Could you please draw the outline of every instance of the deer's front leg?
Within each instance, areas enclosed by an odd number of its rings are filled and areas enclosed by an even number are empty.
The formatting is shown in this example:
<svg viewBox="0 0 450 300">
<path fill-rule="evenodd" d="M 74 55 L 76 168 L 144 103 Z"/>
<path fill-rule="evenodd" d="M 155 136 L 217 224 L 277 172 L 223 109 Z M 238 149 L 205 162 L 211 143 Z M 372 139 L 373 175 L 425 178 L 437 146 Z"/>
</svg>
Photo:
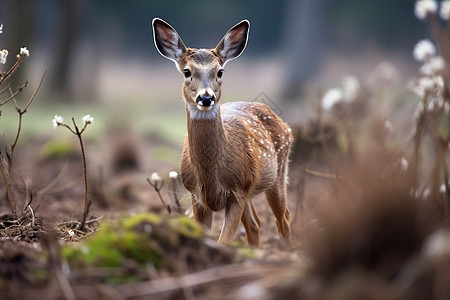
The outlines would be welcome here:
<svg viewBox="0 0 450 300">
<path fill-rule="evenodd" d="M 234 238 L 239 226 L 240 221 L 243 215 L 245 202 L 244 199 L 239 199 L 238 201 L 234 200 L 230 201 L 225 210 L 225 215 L 221 233 L 217 242 L 222 243 L 231 242 Z"/>
<path fill-rule="evenodd" d="M 195 196 L 191 193 L 191 200 L 193 213 L 195 221 L 206 227 L 209 230 L 211 230 L 212 224 L 212 217 L 213 213 L 210 209 L 203 207 L 203 205 L 196 200 Z"/>
</svg>

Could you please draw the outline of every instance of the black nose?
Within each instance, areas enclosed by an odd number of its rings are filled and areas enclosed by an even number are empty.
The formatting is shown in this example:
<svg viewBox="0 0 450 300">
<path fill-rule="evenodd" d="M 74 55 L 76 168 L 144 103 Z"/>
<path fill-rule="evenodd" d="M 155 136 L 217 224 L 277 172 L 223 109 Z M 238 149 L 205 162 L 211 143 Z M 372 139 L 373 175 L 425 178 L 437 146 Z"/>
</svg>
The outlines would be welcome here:
<svg viewBox="0 0 450 300">
<path fill-rule="evenodd" d="M 208 95 L 199 95 L 197 99 L 197 104 L 204 106 L 209 106 L 213 104 L 214 104 L 215 99 L 214 96 Z"/>
</svg>

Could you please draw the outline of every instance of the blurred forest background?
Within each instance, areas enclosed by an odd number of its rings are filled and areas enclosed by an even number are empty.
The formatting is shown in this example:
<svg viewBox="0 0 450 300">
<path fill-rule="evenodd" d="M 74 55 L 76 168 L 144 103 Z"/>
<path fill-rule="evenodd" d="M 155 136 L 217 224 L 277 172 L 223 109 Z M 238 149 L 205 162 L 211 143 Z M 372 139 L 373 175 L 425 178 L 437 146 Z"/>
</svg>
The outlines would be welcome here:
<svg viewBox="0 0 450 300">
<path fill-rule="evenodd" d="M 301 111 L 282 116 L 293 124 L 303 117 L 302 100 L 317 96 L 317 91 L 341 81 L 342 76 L 353 74 L 364 79 L 383 61 L 391 62 L 404 79 L 411 78 L 417 67 L 411 55 L 414 44 L 426 35 L 426 27 L 414 17 L 412 0 L 388 0 L 368 1 L 346 0 L 208 1 L 204 0 L 186 1 L 175 0 L 157 1 L 78 0 L 74 1 L 44 0 L 0 0 L 0 19 L 4 24 L 3 33 L 0 37 L 0 47 L 11 51 L 7 64 L 0 67 L 6 70 L 14 61 L 15 51 L 26 45 L 32 55 L 22 66 L 15 78 L 17 87 L 27 79 L 34 87 L 45 69 L 48 73 L 38 96 L 40 103 L 35 105 L 26 120 L 33 124 L 24 130 L 46 132 L 53 115 L 80 111 L 79 116 L 89 113 L 95 117 L 98 130 L 114 127 L 126 127 L 131 132 L 145 132 L 171 140 L 179 149 L 185 130 L 185 119 L 180 90 L 180 77 L 173 65 L 158 54 L 153 44 L 151 25 L 152 18 L 161 17 L 172 25 L 180 34 L 187 46 L 213 48 L 228 29 L 243 18 L 251 21 L 250 37 L 246 52 L 238 60 L 228 64 L 224 82 L 224 101 L 253 101 L 262 92 L 286 111 Z M 16 130 L 16 115 L 3 113 L 0 125 L 4 130 Z"/>
<path fill-rule="evenodd" d="M 227 29 L 242 19 L 249 19 L 252 26 L 247 50 L 241 61 L 252 61 L 264 65 L 264 61 L 277 62 L 283 70 L 282 87 L 284 95 L 292 96 L 299 92 L 298 88 L 304 80 L 316 79 L 328 58 L 342 56 L 357 59 L 369 54 L 375 59 L 388 59 L 393 56 L 404 56 L 404 62 L 412 61 L 410 53 L 415 42 L 425 34 L 425 27 L 413 17 L 411 0 L 382 1 L 334 0 L 228 1 L 181 1 L 177 0 L 159 1 L 136 0 L 132 1 L 100 0 L 94 1 L 81 0 L 71 1 L 47 0 L 1 0 L 0 5 L 0 19 L 6 24 L 0 43 L 4 49 L 17 49 L 26 45 L 34 58 L 27 71 L 41 73 L 44 68 L 49 71 L 46 89 L 63 96 L 59 101 L 67 101 L 96 99 L 95 93 L 101 93 L 100 78 L 109 65 L 116 65 L 118 71 L 124 66 L 124 72 L 106 73 L 118 80 L 131 76 L 141 77 L 140 72 L 125 72 L 130 64 L 140 66 L 147 65 L 149 74 L 155 67 L 169 68 L 166 62 L 159 57 L 153 45 L 151 29 L 151 19 L 156 16 L 163 18 L 177 29 L 187 45 L 194 47 L 213 47 Z M 150 83 L 141 88 L 147 89 Z"/>
</svg>

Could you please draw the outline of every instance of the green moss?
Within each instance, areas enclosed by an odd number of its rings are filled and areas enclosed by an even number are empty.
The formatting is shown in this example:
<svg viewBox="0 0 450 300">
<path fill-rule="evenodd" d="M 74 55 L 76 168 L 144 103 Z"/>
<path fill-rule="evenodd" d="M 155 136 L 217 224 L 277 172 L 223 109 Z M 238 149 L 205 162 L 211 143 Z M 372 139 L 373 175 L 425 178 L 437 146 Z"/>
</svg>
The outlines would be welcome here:
<svg viewBox="0 0 450 300">
<path fill-rule="evenodd" d="M 176 253 L 183 246 L 181 243 L 187 240 L 197 240 L 204 235 L 202 228 L 187 217 L 163 218 L 159 215 L 147 213 L 137 214 L 115 222 L 111 221 L 102 222 L 96 235 L 83 241 L 77 245 L 68 245 L 62 248 L 62 255 L 72 266 L 85 267 L 118 267 L 123 265 L 125 261 L 130 260 L 134 261 L 143 268 L 149 264 L 153 265 L 157 268 L 172 269 L 174 268 L 172 261 L 166 257 L 169 252 Z"/>
<path fill-rule="evenodd" d="M 204 236 L 204 232 L 201 226 L 198 224 L 193 220 L 186 216 L 180 216 L 182 217 L 174 218 L 169 220 L 169 223 L 172 229 L 180 234 L 185 237 L 197 239 L 203 236 Z"/>
<path fill-rule="evenodd" d="M 245 258 L 252 259 L 257 259 L 258 257 L 258 255 L 251 249 L 247 247 L 243 247 L 239 249 L 239 251 Z"/>
<path fill-rule="evenodd" d="M 151 224 L 156 224 L 156 225 L 161 223 L 161 218 L 159 215 L 151 213 L 143 213 L 135 215 L 122 220 L 123 226 L 127 229 L 132 229 L 139 224 L 143 222 L 147 222 Z"/>
<path fill-rule="evenodd" d="M 51 158 L 56 159 L 67 158 L 78 154 L 77 150 L 72 140 L 63 139 L 61 140 L 52 140 L 48 142 L 43 146 L 42 151 L 42 157 L 46 159 L 50 159 Z"/>
</svg>

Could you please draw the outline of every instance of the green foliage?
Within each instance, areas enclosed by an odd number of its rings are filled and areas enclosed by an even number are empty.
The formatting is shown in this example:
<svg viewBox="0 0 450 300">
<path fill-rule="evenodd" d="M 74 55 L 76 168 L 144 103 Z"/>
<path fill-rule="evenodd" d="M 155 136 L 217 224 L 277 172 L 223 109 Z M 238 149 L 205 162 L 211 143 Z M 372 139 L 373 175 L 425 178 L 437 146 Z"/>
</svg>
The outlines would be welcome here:
<svg viewBox="0 0 450 300">
<path fill-rule="evenodd" d="M 65 139 L 59 140 L 52 140 L 47 142 L 43 147 L 41 152 L 44 159 L 60 159 L 72 157 L 78 154 L 79 151 L 71 140 Z"/>
<path fill-rule="evenodd" d="M 99 267 L 103 268 L 120 267 L 124 266 L 126 262 L 133 261 L 143 268 L 150 264 L 158 269 L 173 270 L 177 269 L 177 260 L 172 258 L 173 254 L 176 258 L 184 245 L 192 246 L 201 243 L 204 237 L 203 229 L 192 220 L 185 216 L 177 217 L 162 217 L 158 215 L 149 213 L 142 213 L 116 221 L 106 221 L 101 224 L 96 235 L 76 245 L 68 245 L 62 248 L 62 256 L 73 268 Z M 126 278 L 112 277 L 105 280 L 112 282 L 122 281 Z"/>
<path fill-rule="evenodd" d="M 180 217 L 175 219 L 171 219 L 169 220 L 169 224 L 172 230 L 176 232 L 180 235 L 186 237 L 196 239 L 201 238 L 204 234 L 203 229 L 194 221 L 188 217 L 186 216 L 182 216 Z"/>
</svg>

